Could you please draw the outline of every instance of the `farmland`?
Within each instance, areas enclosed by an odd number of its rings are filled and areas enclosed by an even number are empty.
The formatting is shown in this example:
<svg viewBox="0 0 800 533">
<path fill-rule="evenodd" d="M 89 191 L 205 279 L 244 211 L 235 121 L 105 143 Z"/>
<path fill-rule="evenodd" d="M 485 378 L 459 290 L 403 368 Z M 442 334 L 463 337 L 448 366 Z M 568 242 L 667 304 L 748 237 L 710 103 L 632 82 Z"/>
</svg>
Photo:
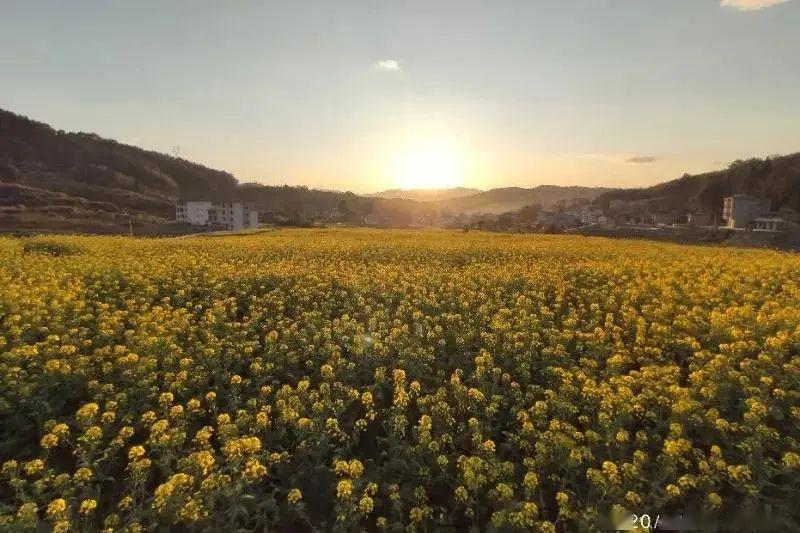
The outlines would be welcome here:
<svg viewBox="0 0 800 533">
<path fill-rule="evenodd" d="M 611 513 L 687 514 L 743 528 L 770 520 L 788 530 L 800 526 L 796 497 L 800 488 L 800 256 L 776 252 L 578 237 L 369 230 L 287 230 L 244 236 L 167 239 L 59 236 L 0 240 L 0 530 L 111 531 L 192 530 L 513 530 L 594 531 Z"/>
</svg>

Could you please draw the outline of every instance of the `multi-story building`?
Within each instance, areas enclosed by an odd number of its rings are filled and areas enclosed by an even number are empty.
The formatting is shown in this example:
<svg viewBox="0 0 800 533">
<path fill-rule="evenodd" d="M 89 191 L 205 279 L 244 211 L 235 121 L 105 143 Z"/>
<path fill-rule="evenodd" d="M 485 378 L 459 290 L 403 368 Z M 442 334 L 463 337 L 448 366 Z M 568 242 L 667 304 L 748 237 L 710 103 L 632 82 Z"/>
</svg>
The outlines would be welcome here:
<svg viewBox="0 0 800 533">
<path fill-rule="evenodd" d="M 209 201 L 194 201 L 176 200 L 176 220 L 180 222 L 187 222 L 193 225 L 209 225 L 209 212 L 212 208 L 213 203 Z"/>
<path fill-rule="evenodd" d="M 258 211 L 245 203 L 233 201 L 222 202 L 177 200 L 176 205 L 176 220 L 199 226 L 207 226 L 221 228 L 228 230 L 238 230 L 258 227 Z"/>
<path fill-rule="evenodd" d="M 759 198 L 742 194 L 724 198 L 723 213 L 722 217 L 725 222 L 727 227 L 734 228 L 744 228 L 750 226 L 754 219 L 768 215 L 770 211 L 770 200 L 763 198 Z"/>
</svg>

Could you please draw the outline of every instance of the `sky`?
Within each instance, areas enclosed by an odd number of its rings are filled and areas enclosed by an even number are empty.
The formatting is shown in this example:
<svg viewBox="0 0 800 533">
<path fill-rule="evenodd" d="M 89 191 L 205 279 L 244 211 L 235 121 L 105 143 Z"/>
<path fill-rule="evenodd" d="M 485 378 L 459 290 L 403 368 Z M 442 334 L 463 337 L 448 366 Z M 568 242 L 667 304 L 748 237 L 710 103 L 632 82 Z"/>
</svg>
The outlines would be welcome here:
<svg viewBox="0 0 800 533">
<path fill-rule="evenodd" d="M 84 1 L 0 0 L 0 106 L 68 131 L 86 131 L 230 171 L 242 181 L 370 192 L 391 188 L 462 186 L 483 188 L 545 184 L 638 187 L 723 167 L 735 159 L 800 151 L 800 0 L 680 0 L 360 1 L 278 2 L 190 0 Z"/>
</svg>

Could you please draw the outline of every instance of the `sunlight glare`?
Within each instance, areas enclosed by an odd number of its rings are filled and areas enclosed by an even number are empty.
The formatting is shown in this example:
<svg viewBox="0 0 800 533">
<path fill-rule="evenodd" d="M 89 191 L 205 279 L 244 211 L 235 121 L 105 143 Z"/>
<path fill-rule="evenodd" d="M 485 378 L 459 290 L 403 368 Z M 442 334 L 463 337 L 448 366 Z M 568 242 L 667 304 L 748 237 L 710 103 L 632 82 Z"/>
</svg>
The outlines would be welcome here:
<svg viewBox="0 0 800 533">
<path fill-rule="evenodd" d="M 420 142 L 410 146 L 395 159 L 395 179 L 398 186 L 403 189 L 440 189 L 456 187 L 462 185 L 464 180 L 464 174 L 463 161 L 458 152 L 454 147 L 445 142 L 433 141 Z"/>
</svg>

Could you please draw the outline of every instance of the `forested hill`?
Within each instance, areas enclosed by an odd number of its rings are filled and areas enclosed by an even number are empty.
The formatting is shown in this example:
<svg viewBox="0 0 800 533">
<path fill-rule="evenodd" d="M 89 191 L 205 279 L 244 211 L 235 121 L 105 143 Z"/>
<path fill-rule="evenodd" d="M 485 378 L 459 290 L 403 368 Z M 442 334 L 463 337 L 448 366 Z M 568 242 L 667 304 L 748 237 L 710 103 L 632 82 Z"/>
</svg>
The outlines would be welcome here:
<svg viewBox="0 0 800 533">
<path fill-rule="evenodd" d="M 68 133 L 0 108 L 0 231 L 28 229 L 119 233 L 128 230 L 131 217 L 142 228 L 149 226 L 162 233 L 162 226 L 174 218 L 174 198 L 239 199 L 254 203 L 262 209 L 279 212 L 295 220 L 306 220 L 319 214 L 337 212 L 339 217 L 358 223 L 375 216 L 385 224 L 400 226 L 444 213 L 503 213 L 534 204 L 547 208 L 581 199 L 595 202 L 600 208 L 607 208 L 618 199 L 628 206 L 654 211 L 693 210 L 719 214 L 724 196 L 741 193 L 770 198 L 774 211 L 790 208 L 800 212 L 800 153 L 734 162 L 725 170 L 683 177 L 648 188 L 623 190 L 586 187 L 564 187 L 544 185 L 528 189 L 512 187 L 483 191 L 457 190 L 458 194 L 438 190 L 443 197 L 428 198 L 430 191 L 417 192 L 419 200 L 359 196 L 352 193 L 309 189 L 305 187 L 269 186 L 253 183 L 239 184 L 233 175 L 182 159 L 124 144 L 89 133 Z"/>
<path fill-rule="evenodd" d="M 430 202 L 445 201 L 453 199 L 475 195 L 485 192 L 479 189 L 462 187 L 452 187 L 454 188 L 436 189 L 390 189 L 375 193 L 365 194 L 364 196 L 371 197 L 393 199 L 407 199 L 422 202 Z"/>
<path fill-rule="evenodd" d="M 353 194 L 286 186 L 240 185 L 232 174 L 182 159 L 124 144 L 89 133 L 68 133 L 0 108 L 0 231 L 33 229 L 116 233 L 129 230 L 129 219 L 133 217 L 138 226 L 156 228 L 174 218 L 174 200 L 179 197 L 188 198 L 239 199 L 255 203 L 260 207 L 302 217 L 312 213 L 344 207 L 361 216 L 375 211 L 387 218 L 401 213 L 403 220 L 421 207 L 414 202 L 365 198 Z"/>
<path fill-rule="evenodd" d="M 545 208 L 550 208 L 562 202 L 568 203 L 578 200 L 593 200 L 601 194 L 613 189 L 597 187 L 541 185 L 531 188 L 508 187 L 497 188 L 471 195 L 444 200 L 438 203 L 442 208 L 452 212 L 481 213 L 500 213 L 517 210 L 528 205 L 537 204 Z"/>
<path fill-rule="evenodd" d="M 721 211 L 723 197 L 741 193 L 770 199 L 774 211 L 787 208 L 800 211 L 800 153 L 782 156 L 772 156 L 762 159 L 737 160 L 724 170 L 694 175 L 687 174 L 680 178 L 647 188 L 610 191 L 598 197 L 596 203 L 601 206 L 607 206 L 614 200 L 646 204 L 650 210 L 662 210 L 666 211 L 686 209 L 716 213 Z"/>
<path fill-rule="evenodd" d="M 89 133 L 71 133 L 57 130 L 46 124 L 0 109 L 0 231 L 24 229 L 99 232 L 127 232 L 131 216 L 139 226 L 161 226 L 174 218 L 174 198 L 239 199 L 253 203 L 263 210 L 279 212 L 297 222 L 334 212 L 345 219 L 358 223 L 370 218 L 384 224 L 401 226 L 446 212 L 504 212 L 534 203 L 547 207 L 559 201 L 568 201 L 579 197 L 590 200 L 607 189 L 543 186 L 530 189 L 506 188 L 483 191 L 460 189 L 453 191 L 408 191 L 403 195 L 389 193 L 372 197 L 359 196 L 352 193 L 310 189 L 305 187 L 270 186 L 254 183 L 239 184 L 233 175 L 182 159 L 124 144 Z"/>
<path fill-rule="evenodd" d="M 172 214 L 173 199 L 178 196 L 219 197 L 234 194 L 237 182 L 231 174 L 178 158 L 105 139 L 94 134 L 65 132 L 4 110 L 0 110 L 0 181 L 37 189 L 41 189 L 87 200 L 111 203 L 121 209 L 166 217 Z"/>
</svg>

